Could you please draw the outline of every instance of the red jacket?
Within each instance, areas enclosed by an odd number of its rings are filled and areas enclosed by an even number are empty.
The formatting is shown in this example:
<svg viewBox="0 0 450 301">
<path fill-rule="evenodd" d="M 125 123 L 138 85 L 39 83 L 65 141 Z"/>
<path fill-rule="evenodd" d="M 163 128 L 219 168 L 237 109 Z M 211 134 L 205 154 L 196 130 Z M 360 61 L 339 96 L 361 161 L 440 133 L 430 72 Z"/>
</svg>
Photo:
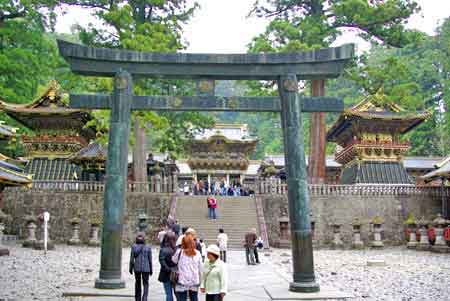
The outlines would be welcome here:
<svg viewBox="0 0 450 301">
<path fill-rule="evenodd" d="M 214 209 L 217 208 L 217 203 L 216 199 L 215 199 L 211 197 L 208 200 L 209 207 Z"/>
</svg>

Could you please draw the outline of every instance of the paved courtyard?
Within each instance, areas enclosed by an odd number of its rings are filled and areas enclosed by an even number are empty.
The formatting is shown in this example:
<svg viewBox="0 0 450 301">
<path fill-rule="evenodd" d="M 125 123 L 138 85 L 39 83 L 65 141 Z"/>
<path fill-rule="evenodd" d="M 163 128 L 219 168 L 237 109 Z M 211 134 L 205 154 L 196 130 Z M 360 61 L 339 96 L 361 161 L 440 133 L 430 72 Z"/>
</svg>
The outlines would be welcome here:
<svg viewBox="0 0 450 301">
<path fill-rule="evenodd" d="M 349 293 L 355 297 L 350 300 L 450 300 L 450 255 L 411 251 L 399 247 L 382 250 L 350 251 L 319 250 L 314 252 L 317 277 L 322 287 L 326 286 Z M 0 258 L 0 300 L 90 300 L 132 300 L 132 298 L 62 298 L 62 293 L 72 288 L 92 286 L 99 269 L 99 258 L 100 248 L 72 247 L 57 244 L 57 250 L 48 252 L 46 256 L 41 251 L 29 250 L 17 246 L 10 247 L 11 256 Z M 243 251 L 230 251 L 229 275 L 230 281 L 229 287 L 230 291 L 226 300 L 234 301 L 247 300 L 269 300 L 262 286 L 281 284 L 287 287 L 291 268 L 290 251 L 276 249 L 261 255 L 262 265 L 246 267 Z M 157 275 L 152 276 L 149 300 L 164 300 L 161 284 L 157 282 Z M 129 248 L 124 248 L 123 253 L 123 269 L 129 293 L 133 286 L 133 277 L 126 272 L 129 253 Z M 383 259 L 387 264 L 383 267 L 367 267 L 367 259 Z M 154 254 L 155 269 L 159 271 L 157 260 L 157 250 Z"/>
</svg>

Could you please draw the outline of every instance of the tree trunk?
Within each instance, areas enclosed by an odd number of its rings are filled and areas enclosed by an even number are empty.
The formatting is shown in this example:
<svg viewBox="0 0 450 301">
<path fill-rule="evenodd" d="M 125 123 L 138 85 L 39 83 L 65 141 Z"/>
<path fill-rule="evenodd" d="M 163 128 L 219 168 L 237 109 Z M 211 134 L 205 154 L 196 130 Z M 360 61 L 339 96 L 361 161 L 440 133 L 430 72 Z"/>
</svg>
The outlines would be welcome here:
<svg viewBox="0 0 450 301">
<path fill-rule="evenodd" d="M 145 151 L 146 145 L 146 137 L 144 128 L 140 127 L 138 118 L 136 115 L 134 122 L 134 127 L 135 143 L 133 151 L 133 174 L 135 182 L 147 182 L 147 171 Z"/>
<path fill-rule="evenodd" d="M 311 113 L 310 136 L 310 152 L 308 166 L 309 182 L 312 184 L 323 184 L 326 180 L 326 136 L 325 113 L 321 112 L 319 113 Z M 325 80 L 312 80 L 311 85 L 311 96 L 325 96 Z"/>
</svg>

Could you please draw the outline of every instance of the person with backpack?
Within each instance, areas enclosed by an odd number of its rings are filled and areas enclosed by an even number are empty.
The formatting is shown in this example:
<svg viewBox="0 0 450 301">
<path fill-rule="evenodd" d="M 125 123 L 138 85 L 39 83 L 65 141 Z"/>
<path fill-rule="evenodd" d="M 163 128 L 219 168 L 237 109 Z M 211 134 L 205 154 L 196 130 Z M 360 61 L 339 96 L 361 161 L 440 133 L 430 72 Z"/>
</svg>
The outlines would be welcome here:
<svg viewBox="0 0 450 301">
<path fill-rule="evenodd" d="M 173 288 L 172 283 L 170 277 L 171 272 L 173 271 L 176 265 L 173 263 L 172 258 L 175 252 L 176 248 L 176 236 L 171 230 L 165 234 L 162 244 L 162 247 L 159 254 L 159 261 L 161 266 L 160 271 L 158 278 L 159 282 L 163 283 L 164 290 L 166 295 L 166 301 L 173 301 Z"/>
<path fill-rule="evenodd" d="M 227 292 L 227 281 L 228 283 L 226 265 L 219 257 L 220 255 L 220 249 L 215 245 L 209 245 L 207 249 L 207 259 L 204 264 L 200 289 L 202 293 L 206 293 L 206 301 L 223 301 Z"/>
<path fill-rule="evenodd" d="M 189 296 L 190 301 L 198 301 L 198 292 L 201 280 L 202 260 L 200 252 L 196 248 L 196 244 L 193 235 L 185 235 L 182 240 L 181 248 L 178 249 L 172 257 L 172 261 L 177 265 L 177 277 L 175 287 L 175 294 L 178 301 L 186 301 L 188 296 Z"/>
<path fill-rule="evenodd" d="M 149 278 L 152 274 L 152 254 L 151 247 L 145 243 L 145 235 L 143 232 L 139 232 L 136 237 L 135 243 L 132 245 L 131 250 L 129 266 L 129 270 L 130 274 L 134 273 L 135 277 L 135 301 L 147 301 L 148 297 Z M 143 293 L 142 290 L 142 285 L 143 287 Z"/>
</svg>

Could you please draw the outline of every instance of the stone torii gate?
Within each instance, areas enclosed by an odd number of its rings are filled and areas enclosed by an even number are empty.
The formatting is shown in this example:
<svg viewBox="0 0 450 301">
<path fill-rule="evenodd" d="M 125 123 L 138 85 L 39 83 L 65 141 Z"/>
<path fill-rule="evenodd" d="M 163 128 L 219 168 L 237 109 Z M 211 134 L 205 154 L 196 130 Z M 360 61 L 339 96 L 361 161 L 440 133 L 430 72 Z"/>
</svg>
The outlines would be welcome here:
<svg viewBox="0 0 450 301">
<path fill-rule="evenodd" d="M 218 111 L 281 112 L 287 173 L 289 212 L 291 231 L 293 266 L 293 280 L 290 284 L 290 290 L 296 292 L 319 292 L 319 286 L 315 279 L 310 219 L 310 211 L 303 138 L 302 112 L 339 112 L 343 110 L 343 101 L 338 99 L 323 97 L 299 98 L 298 93 L 298 80 L 310 80 L 332 78 L 339 76 L 354 54 L 354 46 L 350 44 L 339 47 L 294 53 L 232 54 L 147 53 L 132 51 L 87 47 L 58 40 L 60 53 L 70 65 L 71 70 L 76 74 L 85 75 L 114 77 L 114 95 L 70 95 L 70 106 L 74 108 L 101 109 L 111 109 L 111 124 L 110 124 L 104 207 L 100 273 L 95 282 L 96 288 L 123 288 L 125 284 L 121 276 L 121 264 L 122 248 L 121 244 L 123 213 L 127 179 L 126 174 L 131 110 Z M 204 96 L 190 97 L 160 96 L 133 96 L 133 77 L 202 79 L 209 80 L 219 79 L 232 80 L 274 80 L 278 82 L 279 97 L 223 97 L 207 96 L 214 85 L 199 85 L 206 87 Z"/>
</svg>

